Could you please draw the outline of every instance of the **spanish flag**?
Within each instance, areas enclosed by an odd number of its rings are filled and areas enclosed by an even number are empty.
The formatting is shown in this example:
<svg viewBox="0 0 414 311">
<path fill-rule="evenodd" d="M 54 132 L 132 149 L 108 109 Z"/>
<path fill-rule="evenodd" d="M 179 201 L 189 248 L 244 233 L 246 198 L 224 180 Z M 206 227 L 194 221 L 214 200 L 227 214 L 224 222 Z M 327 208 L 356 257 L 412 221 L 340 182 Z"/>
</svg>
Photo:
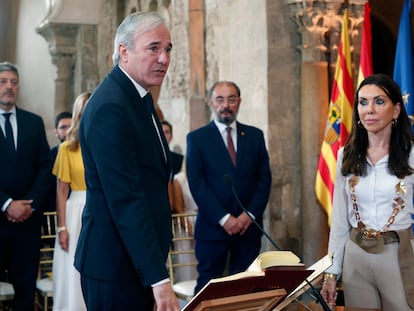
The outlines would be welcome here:
<svg viewBox="0 0 414 311">
<path fill-rule="evenodd" d="M 372 38 L 371 25 L 371 21 L 370 17 L 371 9 L 369 2 L 366 2 L 364 8 L 364 14 L 362 35 L 361 46 L 360 59 L 360 63 L 358 75 L 358 79 L 357 84 L 359 85 L 367 77 L 373 74 L 372 55 Z"/>
<path fill-rule="evenodd" d="M 336 167 L 337 153 L 340 147 L 344 145 L 347 137 L 351 129 L 352 121 L 353 93 L 353 89 L 352 66 L 348 30 L 348 9 L 345 7 L 340 40 L 334 78 L 324 139 L 322 143 L 316 179 L 315 188 L 317 199 L 327 213 L 329 224 L 331 223 L 331 218 L 334 184 L 336 173 Z"/>
</svg>

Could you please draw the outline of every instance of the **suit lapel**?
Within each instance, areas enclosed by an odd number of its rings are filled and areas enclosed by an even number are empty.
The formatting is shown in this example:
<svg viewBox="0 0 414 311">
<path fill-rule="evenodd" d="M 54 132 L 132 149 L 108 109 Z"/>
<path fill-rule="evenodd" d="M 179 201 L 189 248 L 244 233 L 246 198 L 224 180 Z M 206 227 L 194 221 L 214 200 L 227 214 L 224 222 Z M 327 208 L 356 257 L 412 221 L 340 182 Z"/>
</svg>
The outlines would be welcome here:
<svg viewBox="0 0 414 311">
<path fill-rule="evenodd" d="M 145 103 L 143 98 L 141 98 L 139 93 L 132 82 L 122 71 L 118 66 L 115 66 L 110 74 L 113 78 L 127 94 L 133 104 L 140 105 L 142 113 L 146 113 L 148 122 L 151 133 L 153 139 L 157 141 L 156 144 L 166 169 L 170 171 L 169 152 L 168 148 L 165 150 L 167 158 L 167 161 L 165 161 L 164 153 L 161 146 L 159 142 L 159 137 L 156 129 L 154 126 L 151 114 L 146 107 L 146 103 Z M 162 140 L 166 143 L 161 126 L 161 130 L 160 134 Z M 160 124 L 156 114 L 154 115 L 157 125 Z"/>
</svg>

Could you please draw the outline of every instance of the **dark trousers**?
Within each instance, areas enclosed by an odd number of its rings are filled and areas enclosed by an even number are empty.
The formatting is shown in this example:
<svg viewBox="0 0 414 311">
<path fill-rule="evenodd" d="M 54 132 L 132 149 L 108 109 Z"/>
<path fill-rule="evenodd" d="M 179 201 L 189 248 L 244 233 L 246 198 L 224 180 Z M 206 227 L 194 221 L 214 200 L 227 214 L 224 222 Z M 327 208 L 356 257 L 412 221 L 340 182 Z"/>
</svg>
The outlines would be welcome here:
<svg viewBox="0 0 414 311">
<path fill-rule="evenodd" d="M 226 240 L 201 240 L 197 239 L 195 249 L 198 264 L 197 268 L 199 275 L 195 289 L 195 293 L 202 289 L 210 279 L 222 277 L 226 267 L 227 262 L 228 264 L 228 273 L 229 275 L 245 271 L 258 255 L 261 247 L 261 236 L 255 234 L 253 235 L 236 235 Z"/>
<path fill-rule="evenodd" d="M 0 215 L 0 270 L 4 275 L 4 271 L 7 270 L 8 280 L 13 285 L 15 293 L 13 304 L 13 310 L 18 311 L 33 311 L 34 307 L 36 286 L 36 280 L 38 272 L 39 257 L 40 251 L 40 227 L 41 219 L 37 213 L 33 213 L 30 219 L 22 223 L 12 223 L 8 222 L 4 215 Z"/>
<path fill-rule="evenodd" d="M 151 287 L 143 287 L 140 282 L 135 280 L 103 281 L 88 277 L 81 273 L 81 285 L 84 298 L 88 311 L 116 311 L 120 310 L 131 311 L 154 311 L 154 299 Z"/>
</svg>

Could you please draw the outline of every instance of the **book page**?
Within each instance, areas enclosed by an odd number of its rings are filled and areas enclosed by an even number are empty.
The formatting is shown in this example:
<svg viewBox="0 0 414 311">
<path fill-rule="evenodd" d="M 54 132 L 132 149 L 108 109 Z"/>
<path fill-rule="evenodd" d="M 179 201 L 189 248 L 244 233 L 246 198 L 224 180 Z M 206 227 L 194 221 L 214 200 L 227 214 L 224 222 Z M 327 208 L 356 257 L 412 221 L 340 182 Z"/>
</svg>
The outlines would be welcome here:
<svg viewBox="0 0 414 311">
<path fill-rule="evenodd" d="M 268 251 L 260 254 L 252 263 L 248 268 L 247 271 L 264 271 L 266 268 L 280 266 L 303 266 L 303 262 L 302 264 L 300 258 L 296 256 L 293 252 L 289 251 Z"/>
<path fill-rule="evenodd" d="M 240 279 L 244 278 L 253 277 L 263 276 L 266 274 L 262 271 L 245 271 L 231 275 L 219 278 L 212 279 L 211 278 L 210 283 L 225 282 Z"/>
</svg>

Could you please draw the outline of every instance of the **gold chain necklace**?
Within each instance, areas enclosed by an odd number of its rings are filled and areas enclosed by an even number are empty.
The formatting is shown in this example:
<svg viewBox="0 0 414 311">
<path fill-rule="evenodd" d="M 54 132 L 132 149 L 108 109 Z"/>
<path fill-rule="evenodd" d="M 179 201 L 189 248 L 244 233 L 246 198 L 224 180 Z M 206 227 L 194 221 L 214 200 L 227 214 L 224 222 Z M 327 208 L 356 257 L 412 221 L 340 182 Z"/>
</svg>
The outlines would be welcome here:
<svg viewBox="0 0 414 311">
<path fill-rule="evenodd" d="M 353 175 L 348 181 L 350 189 L 351 197 L 352 204 L 355 217 L 358 225 L 358 229 L 363 230 L 365 229 L 364 234 L 373 237 L 379 236 L 382 232 L 385 232 L 389 230 L 390 226 L 394 223 L 396 215 L 400 212 L 400 210 L 404 208 L 406 204 L 402 197 L 407 191 L 407 187 L 403 181 L 401 180 L 396 184 L 395 189 L 397 197 L 393 199 L 392 203 L 393 209 L 391 215 L 386 223 L 382 229 L 382 230 L 378 231 L 366 229 L 366 226 L 361 220 L 358 207 L 357 200 L 355 192 L 355 187 L 359 181 L 359 176 Z"/>
</svg>

